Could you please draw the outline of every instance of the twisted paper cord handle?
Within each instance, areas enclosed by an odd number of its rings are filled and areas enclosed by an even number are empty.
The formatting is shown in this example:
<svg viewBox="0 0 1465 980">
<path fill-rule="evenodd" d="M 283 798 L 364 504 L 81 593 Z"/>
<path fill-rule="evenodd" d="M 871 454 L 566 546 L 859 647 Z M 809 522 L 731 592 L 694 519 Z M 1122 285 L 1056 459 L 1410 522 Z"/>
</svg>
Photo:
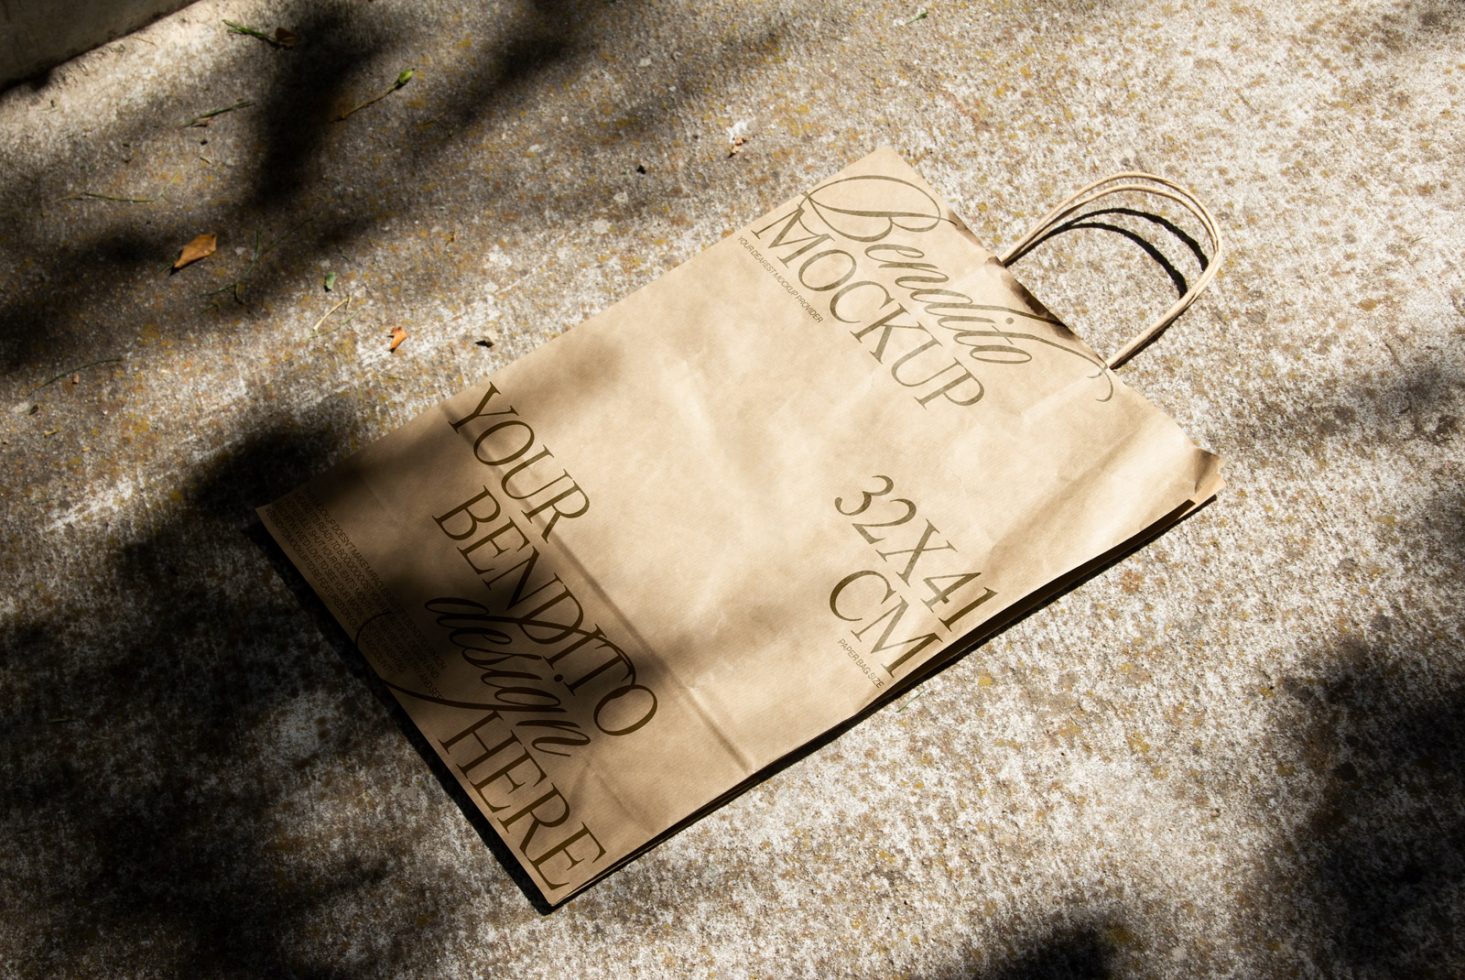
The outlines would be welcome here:
<svg viewBox="0 0 1465 980">
<path fill-rule="evenodd" d="M 1121 172 L 1091 183 L 1067 198 L 1036 223 L 1030 231 L 998 258 L 1006 266 L 1030 248 L 1039 238 L 1072 215 L 1105 197 L 1127 192 L 1150 194 L 1176 202 L 1199 221 L 1211 241 L 1212 251 L 1200 274 L 1184 295 L 1152 324 L 1125 344 L 1107 363 L 1110 370 L 1119 367 L 1160 334 L 1189 307 L 1214 278 L 1223 252 L 1222 242 L 1212 215 L 1191 191 L 1168 179 L 1142 172 Z"/>
</svg>

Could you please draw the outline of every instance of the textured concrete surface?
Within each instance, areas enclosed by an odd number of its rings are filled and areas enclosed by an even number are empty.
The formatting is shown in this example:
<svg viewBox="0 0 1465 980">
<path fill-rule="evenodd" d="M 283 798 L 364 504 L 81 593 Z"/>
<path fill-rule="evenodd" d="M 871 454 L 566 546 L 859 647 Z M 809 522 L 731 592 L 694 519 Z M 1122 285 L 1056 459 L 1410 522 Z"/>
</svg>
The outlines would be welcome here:
<svg viewBox="0 0 1465 980">
<path fill-rule="evenodd" d="M 943 2 L 909 3 L 202 2 L 0 96 L 0 297 L 4 518 L 0 541 L 1 965 L 17 975 L 395 974 L 829 976 L 1454 976 L 1465 968 L 1465 682 L 1460 605 L 1465 566 L 1465 278 L 1461 274 L 1465 6 L 1451 2 Z M 997 246 L 1075 185 L 1135 165 L 1192 183 L 1214 207 L 1231 249 L 1216 286 L 1124 374 L 1228 462 L 1229 487 L 1212 507 L 549 916 L 536 914 L 434 778 L 352 660 L 279 574 L 253 529 L 251 508 L 647 281 L 742 221 L 884 142 L 899 148 Z M 1093 228 L 1060 235 L 1018 266 L 1018 277 L 1103 350 L 1174 295 L 1172 281 L 1130 238 Z M 1120 213 L 1088 221 L 1143 233 L 1193 277 L 1188 249 L 1153 223 Z M 224 33 L 222 17 L 300 34 L 293 51 Z M 169 277 L 177 248 L 202 231 L 219 234 L 217 254 Z M 412 83 L 341 123 L 331 117 L 383 91 L 409 66 Z M 179 124 L 242 99 L 254 104 L 190 129 Z"/>
<path fill-rule="evenodd" d="M 21 79 L 30 79 L 38 85 L 42 80 L 34 77 L 67 59 L 95 47 L 186 5 L 191 0 L 4 0 L 0 5 L 0 87 Z"/>
</svg>

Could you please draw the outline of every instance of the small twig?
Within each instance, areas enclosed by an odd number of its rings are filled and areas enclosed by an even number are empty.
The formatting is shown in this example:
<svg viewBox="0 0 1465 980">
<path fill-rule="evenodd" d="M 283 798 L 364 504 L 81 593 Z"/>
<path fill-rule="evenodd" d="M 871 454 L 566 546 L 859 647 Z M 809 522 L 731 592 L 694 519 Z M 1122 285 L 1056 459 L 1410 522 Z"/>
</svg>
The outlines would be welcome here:
<svg viewBox="0 0 1465 980">
<path fill-rule="evenodd" d="M 358 112 L 381 101 L 408 84 L 415 76 L 415 69 L 406 69 L 400 73 L 392 87 L 371 99 L 356 106 L 337 116 L 334 121 L 341 122 Z"/>
<path fill-rule="evenodd" d="M 917 13 L 905 21 L 901 22 L 900 26 L 907 26 L 913 23 L 926 19 L 928 16 L 928 12 L 925 8 L 921 8 Z"/>
<path fill-rule="evenodd" d="M 261 40 L 276 48 L 281 48 L 289 46 L 283 41 L 256 28 L 225 19 L 223 22 L 230 33 L 248 36 Z"/>
<path fill-rule="evenodd" d="M 123 357 L 112 357 L 94 361 L 70 368 L 58 374 L 32 389 L 27 394 L 32 395 L 62 379 L 90 368 L 104 364 L 123 362 Z"/>
<path fill-rule="evenodd" d="M 211 119 L 224 114 L 253 106 L 254 102 L 250 100 L 241 100 L 232 105 L 216 109 L 199 115 L 180 126 L 180 128 L 198 127 L 207 126 Z"/>
<path fill-rule="evenodd" d="M 94 192 L 82 192 L 62 199 L 68 201 L 90 199 L 124 203 L 152 203 L 153 199 L 136 198 L 106 195 Z"/>
<path fill-rule="evenodd" d="M 351 298 L 349 295 L 339 302 L 318 319 L 312 328 L 311 333 L 316 332 L 325 321 L 337 310 L 344 306 L 349 306 Z"/>
<path fill-rule="evenodd" d="M 263 253 L 260 247 L 260 236 L 259 229 L 254 230 L 254 243 L 252 253 L 243 275 L 221 287 L 205 292 L 203 296 L 210 297 L 226 292 L 231 294 L 236 303 L 244 305 L 243 294 L 253 273 L 254 268 Z"/>
<path fill-rule="evenodd" d="M 254 244 L 251 257 L 242 276 L 222 287 L 204 293 L 204 297 L 211 297 L 228 291 L 239 305 L 245 305 L 244 296 L 261 259 L 294 235 L 309 222 L 305 222 L 295 228 L 279 236 L 261 248 L 259 229 L 254 232 Z"/>
</svg>

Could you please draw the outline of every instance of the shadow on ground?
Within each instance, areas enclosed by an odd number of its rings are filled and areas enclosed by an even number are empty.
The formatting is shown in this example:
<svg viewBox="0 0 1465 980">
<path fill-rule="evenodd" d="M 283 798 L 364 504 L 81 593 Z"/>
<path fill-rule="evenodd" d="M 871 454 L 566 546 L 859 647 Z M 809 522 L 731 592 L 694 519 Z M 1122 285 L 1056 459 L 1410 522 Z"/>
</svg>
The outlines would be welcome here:
<svg viewBox="0 0 1465 980">
<path fill-rule="evenodd" d="M 175 505 L 123 519 L 118 529 L 55 530 L 76 540 L 53 550 L 78 557 L 64 567 L 29 566 L 15 553 L 6 562 L 42 594 L 2 626 L 8 694 L 0 711 L 7 826 L 14 831 L 7 892 L 25 900 L 31 943 L 14 964 L 32 974 L 329 975 L 429 968 L 460 923 L 452 910 L 464 885 L 433 887 L 431 869 L 395 865 L 411 856 L 419 831 L 406 813 L 375 821 L 373 796 L 338 798 L 363 769 L 385 779 L 400 749 L 397 730 L 355 661 L 330 656 L 333 637 L 303 644 L 300 610 L 246 531 L 255 508 L 305 481 L 361 434 L 325 422 L 349 416 L 325 401 L 292 423 L 261 410 L 245 412 L 239 446 L 190 469 Z M 411 177 L 446 154 L 463 152 L 464 133 L 531 100 L 548 78 L 598 49 L 597 17 L 627 17 L 636 5 L 542 0 L 512 10 L 479 9 L 463 29 L 489 39 L 449 75 L 405 92 L 423 91 L 425 122 L 410 130 L 385 129 L 367 112 L 340 123 L 343 107 L 374 93 L 419 51 L 417 29 L 388 7 L 336 2 L 303 7 L 297 50 L 274 50 L 219 31 L 226 75 L 260 82 L 249 109 L 175 136 L 201 148 L 221 141 L 230 125 L 257 136 L 264 152 L 237 162 L 243 179 L 226 200 L 108 201 L 57 181 L 109 178 L 144 189 L 148 179 L 107 154 L 164 139 L 195 109 L 145 88 L 132 114 L 98 122 L 91 139 L 94 165 L 60 176 L 45 172 L 13 174 L 0 189 L 7 227 L 0 306 L 1 364 L 23 391 L 31 376 L 134 346 L 134 326 L 115 323 L 118 309 L 146 310 L 168 340 L 235 325 L 241 311 L 285 297 L 321 255 L 339 255 L 392 218 L 424 205 Z M 248 275 L 204 304 L 197 269 L 169 278 L 170 256 L 201 227 L 232 229 L 234 243 L 254 241 L 255 262 L 216 257 Z M 518 189 L 524 175 L 507 170 L 481 182 L 476 207 Z M 628 131 L 659 125 L 658 98 L 633 100 Z M 586 190 L 563 182 L 548 189 L 569 210 Z M 343 195 L 333 188 L 345 172 L 369 186 Z M 371 921 L 339 921 L 343 910 L 376 909 Z M 369 848 L 350 844 L 362 824 L 375 834 Z M 734 41 L 718 57 L 735 62 L 743 49 Z M 202 78 L 189 99 L 212 99 Z M 586 117 L 574 124 L 588 132 L 605 121 Z M 431 292 L 429 274 L 414 286 Z"/>
<path fill-rule="evenodd" d="M 7 819 L 16 830 L 7 864 L 42 940 L 21 955 L 22 973 L 141 973 L 169 963 L 179 975 L 266 974 L 318 975 L 429 968 L 463 924 L 450 913 L 463 882 L 434 883 L 412 864 L 355 857 L 352 822 L 318 836 L 340 841 L 340 848 L 303 851 L 291 823 L 373 812 L 374 799 L 335 800 L 330 771 L 357 768 L 392 777 L 399 753 L 347 737 L 368 728 L 397 745 L 389 714 L 323 639 L 301 646 L 301 610 L 243 531 L 253 506 L 273 499 L 315 473 L 354 436 L 323 423 L 325 412 L 294 425 L 261 417 L 239 450 L 195 473 L 178 505 L 125 545 L 97 537 L 73 544 L 67 566 L 34 569 L 32 580 L 68 583 L 65 593 L 42 598 L 0 638 L 14 683 L 0 709 Z M 1325 780 L 1314 804 L 1280 793 L 1281 808 L 1306 809 L 1267 887 L 1321 969 L 1340 974 L 1429 975 L 1437 963 L 1459 963 L 1465 906 L 1465 697 L 1458 618 L 1443 621 L 1373 618 L 1359 636 L 1316 658 L 1341 665 L 1322 677 L 1284 680 L 1290 729 Z M 250 124 L 259 126 L 266 152 L 250 166 L 247 192 L 220 211 L 202 202 L 164 213 L 78 202 L 77 234 L 58 246 L 38 212 L 17 203 L 56 190 L 41 173 L 10 189 L 6 245 L 24 271 L 0 301 L 7 371 L 37 371 L 97 349 L 111 298 L 165 273 L 166 257 L 205 220 L 285 239 L 248 284 L 251 303 L 283 295 L 306 260 L 357 241 L 387 216 L 413 206 L 403 194 L 334 198 L 321 185 L 330 166 L 367 170 L 368 152 L 336 160 L 332 108 L 392 74 L 409 51 L 383 8 L 335 3 L 316 6 L 296 27 L 306 46 L 278 54 Z M 458 134 L 531 92 L 540 79 L 594 50 L 595 5 L 544 2 L 507 26 L 479 21 L 495 38 L 454 83 L 434 90 L 428 109 L 435 123 L 411 134 L 379 133 L 388 175 L 454 151 Z M 1056 928 L 984 977 L 1109 977 L 1117 957 L 1101 925 Z M 1280 419 L 1316 428 L 1319 438 L 1372 438 L 1395 422 L 1382 410 L 1361 420 L 1346 397 L 1319 414 L 1276 405 Z M 1461 568 L 1462 499 L 1445 493 L 1399 551 L 1442 549 Z M 1458 378 L 1447 364 L 1407 372 L 1398 392 L 1406 403 L 1433 400 Z M 373 833 L 401 835 L 370 848 L 410 863 L 416 828 L 401 814 L 366 821 Z M 335 920 L 338 899 L 378 889 L 413 898 L 379 905 L 375 920 Z M 1453 415 L 1418 423 L 1418 437 L 1443 446 L 1458 429 Z M 196 296 L 170 298 L 169 325 L 180 333 L 195 322 Z M 626 114 L 632 128 L 656 126 L 661 103 L 645 98 Z M 306 725 L 305 754 L 266 735 Z M 301 936 L 330 961 L 300 957 Z M 1458 575 L 1423 592 L 1459 591 Z M 153 122 L 176 109 L 154 101 Z M 508 171 L 497 178 L 507 187 L 523 175 Z M 1166 264 L 1178 292 L 1185 277 Z M 261 53 L 241 46 L 240 63 Z"/>
<path fill-rule="evenodd" d="M 1326 680 L 1310 706 L 1315 708 L 1317 721 L 1308 747 L 1329 765 L 1323 797 L 1308 815 L 1294 841 L 1300 873 L 1287 874 L 1276 884 L 1293 893 L 1298 905 L 1331 928 L 1314 928 L 1314 959 L 1331 975 L 1445 976 L 1465 951 L 1465 684 L 1465 677 L 1446 685 L 1412 682 L 1379 665 L 1394 658 L 1376 646 L 1361 642 L 1340 650 L 1347 665 Z M 1376 645 L 1390 644 L 1390 625 L 1378 624 Z M 1307 699 L 1306 688 L 1295 688 L 1296 697 Z"/>
<path fill-rule="evenodd" d="M 261 431 L 225 462 L 207 471 L 190 487 L 184 512 L 91 569 L 90 588 L 58 603 L 51 619 L 12 628 L 2 646 L 28 663 L 23 686 L 4 706 L 6 807 L 19 831 L 8 866 L 29 897 L 28 910 L 43 937 L 18 962 L 23 973 L 142 973 L 169 963 L 180 975 L 316 974 L 315 966 L 294 960 L 286 946 L 317 929 L 333 897 L 374 886 L 393 872 L 380 861 L 361 861 L 348 846 L 337 853 L 287 854 L 297 836 L 286 817 L 295 798 L 324 803 L 321 771 L 371 754 L 348 740 L 338 714 L 375 709 L 319 646 L 302 649 L 296 616 L 239 529 L 250 507 L 295 485 L 337 446 L 343 435 L 305 424 Z M 313 752 L 292 758 L 261 756 L 262 733 L 278 728 L 281 709 L 301 713 L 296 723 L 313 727 Z M 360 956 L 344 949 L 331 974 Z M 320 818 L 309 803 L 295 818 Z M 281 863 L 299 868 L 293 876 L 279 873 Z M 110 625 L 105 637 L 95 636 L 98 621 Z M 434 930 L 418 925 L 426 942 Z"/>
<path fill-rule="evenodd" d="M 1054 929 L 1033 942 L 1029 949 L 992 971 L 972 975 L 973 980 L 1107 980 L 1115 975 L 1112 964 L 1112 947 L 1100 926 L 1080 925 L 1072 927 Z"/>
<path fill-rule="evenodd" d="M 402 99 L 425 91 L 427 122 L 408 130 L 383 127 L 368 111 L 342 121 L 345 111 L 390 88 L 391 79 L 424 47 L 419 25 L 384 6 L 336 3 L 309 6 L 293 27 L 303 40 L 298 48 L 272 51 L 255 39 L 219 34 L 228 52 L 217 72 L 235 79 L 231 91 L 260 90 L 247 109 L 215 119 L 211 128 L 179 128 L 178 118 L 189 114 L 173 92 L 149 97 L 146 106 L 89 136 L 94 162 L 81 174 L 116 195 L 138 195 L 138 200 L 106 200 L 96 189 L 58 185 L 52 172 L 12 174 L 0 192 L 0 206 L 8 225 L 3 248 L 14 278 L 0 293 L 0 362 L 9 373 L 70 360 L 96 348 L 99 331 L 119 350 L 135 331 L 108 323 L 118 306 L 132 301 L 157 317 L 156 298 L 165 297 L 164 326 L 227 328 L 239 306 L 265 304 L 300 284 L 300 271 L 322 256 L 333 256 L 422 202 L 413 176 L 462 144 L 466 130 L 521 103 L 547 74 L 584 58 L 597 48 L 596 19 L 605 5 L 543 0 L 509 17 L 485 8 L 465 27 L 488 39 L 444 76 L 403 90 Z M 172 132 L 177 142 L 216 143 L 235 126 L 253 134 L 263 152 L 238 159 L 225 179 L 242 185 L 222 201 L 207 193 L 181 201 L 131 164 L 132 147 L 154 155 Z M 192 270 L 162 290 L 169 262 L 200 227 L 224 231 L 227 244 L 265 250 L 259 262 L 234 261 L 240 287 L 206 295 L 215 283 Z M 204 170 L 206 148 L 177 158 L 183 167 Z M 508 179 L 478 184 L 502 192 L 516 185 Z M 192 100 L 213 99 L 200 79 Z M 122 161 L 111 158 L 114 144 L 130 154 Z"/>
</svg>

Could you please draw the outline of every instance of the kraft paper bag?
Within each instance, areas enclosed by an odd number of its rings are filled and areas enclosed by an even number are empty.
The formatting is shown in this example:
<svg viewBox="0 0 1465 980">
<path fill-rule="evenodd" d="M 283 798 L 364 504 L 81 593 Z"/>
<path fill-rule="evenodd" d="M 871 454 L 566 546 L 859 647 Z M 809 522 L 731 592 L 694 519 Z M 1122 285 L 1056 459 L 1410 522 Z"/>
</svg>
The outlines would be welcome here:
<svg viewBox="0 0 1465 980">
<path fill-rule="evenodd" d="M 1089 568 L 1208 500 L 1220 486 L 1219 462 L 1116 376 L 1085 343 L 1044 309 L 896 153 L 884 148 L 755 221 L 587 322 L 449 399 L 260 512 L 267 528 L 345 629 L 549 904 L 559 903 L 832 728 L 889 698 Z"/>
</svg>

